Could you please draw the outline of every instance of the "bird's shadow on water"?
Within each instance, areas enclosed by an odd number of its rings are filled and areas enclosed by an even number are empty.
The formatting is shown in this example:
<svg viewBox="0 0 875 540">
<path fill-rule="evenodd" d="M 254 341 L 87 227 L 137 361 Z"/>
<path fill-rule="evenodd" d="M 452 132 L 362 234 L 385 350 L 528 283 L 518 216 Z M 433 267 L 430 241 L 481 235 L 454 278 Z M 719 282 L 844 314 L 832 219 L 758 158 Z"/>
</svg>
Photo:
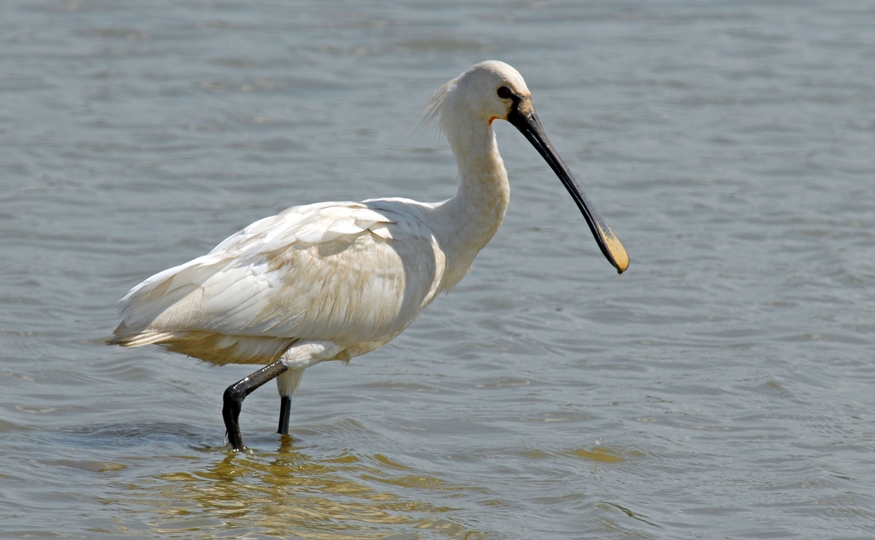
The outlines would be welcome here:
<svg viewBox="0 0 875 540">
<path fill-rule="evenodd" d="M 419 537 L 409 535 L 410 530 L 439 529 L 438 537 L 484 538 L 487 534 L 471 527 L 459 513 L 459 494 L 484 495 L 485 489 L 470 486 L 450 485 L 436 474 L 401 466 L 381 455 L 368 455 L 320 441 L 318 435 L 251 434 L 248 441 L 252 446 L 241 452 L 232 451 L 220 435 L 187 423 L 153 422 L 142 424 L 111 423 L 37 434 L 43 443 L 66 449 L 69 459 L 51 460 L 43 463 L 53 469 L 76 470 L 73 477 L 103 484 L 101 499 L 127 518 L 106 526 L 120 533 L 135 526 L 141 531 L 145 523 L 155 535 L 174 531 L 186 537 L 221 536 L 231 530 L 266 536 L 312 538 L 332 537 L 351 538 Z"/>
<path fill-rule="evenodd" d="M 47 432 L 45 436 L 56 440 L 55 442 L 66 447 L 85 450 L 89 449 L 148 450 L 156 451 L 160 449 L 171 451 L 185 448 L 197 450 L 212 448 L 206 441 L 207 437 L 203 431 L 185 423 L 165 422 L 150 422 L 148 423 L 117 423 L 83 426 L 51 432 Z"/>
</svg>

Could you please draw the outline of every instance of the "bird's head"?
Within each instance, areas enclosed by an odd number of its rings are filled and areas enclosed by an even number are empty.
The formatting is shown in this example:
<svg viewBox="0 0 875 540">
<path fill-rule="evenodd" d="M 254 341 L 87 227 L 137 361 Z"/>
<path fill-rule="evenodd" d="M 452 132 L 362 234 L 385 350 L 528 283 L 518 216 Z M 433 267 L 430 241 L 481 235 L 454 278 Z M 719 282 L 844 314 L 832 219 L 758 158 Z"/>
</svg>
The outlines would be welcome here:
<svg viewBox="0 0 875 540">
<path fill-rule="evenodd" d="M 508 120 L 516 110 L 532 111 L 531 95 L 521 75 L 511 65 L 498 61 L 484 61 L 473 66 L 450 83 L 450 97 L 455 108 L 464 108 L 468 114 L 478 117 L 490 122 L 497 119 Z"/>
<path fill-rule="evenodd" d="M 581 189 L 568 168 L 549 142 L 532 104 L 531 93 L 519 72 L 508 64 L 498 61 L 486 61 L 474 65 L 455 79 L 450 81 L 435 93 L 430 101 L 431 117 L 440 116 L 444 130 L 457 136 L 466 129 L 464 119 L 474 118 L 491 123 L 498 119 L 507 121 L 516 127 L 541 155 L 556 174 L 574 200 L 587 222 L 596 241 L 607 260 L 621 273 L 629 266 L 629 258 L 622 244 Z"/>
</svg>

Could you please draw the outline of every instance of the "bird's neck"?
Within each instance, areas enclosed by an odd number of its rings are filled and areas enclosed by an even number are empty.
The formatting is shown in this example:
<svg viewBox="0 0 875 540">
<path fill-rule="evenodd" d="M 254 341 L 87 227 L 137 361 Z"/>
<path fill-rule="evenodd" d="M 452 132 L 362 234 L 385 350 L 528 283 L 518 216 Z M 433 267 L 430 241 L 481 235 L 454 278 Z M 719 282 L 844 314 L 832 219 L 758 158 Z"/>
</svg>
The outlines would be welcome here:
<svg viewBox="0 0 875 540">
<path fill-rule="evenodd" d="M 443 125 L 458 164 L 461 182 L 456 195 L 441 206 L 438 210 L 444 225 L 440 240 L 447 257 L 446 272 L 440 288 L 446 291 L 464 277 L 477 254 L 496 233 L 502 222 L 509 202 L 510 192 L 507 176 L 491 125 L 481 119 L 466 117 L 458 119 L 453 125 Z"/>
</svg>

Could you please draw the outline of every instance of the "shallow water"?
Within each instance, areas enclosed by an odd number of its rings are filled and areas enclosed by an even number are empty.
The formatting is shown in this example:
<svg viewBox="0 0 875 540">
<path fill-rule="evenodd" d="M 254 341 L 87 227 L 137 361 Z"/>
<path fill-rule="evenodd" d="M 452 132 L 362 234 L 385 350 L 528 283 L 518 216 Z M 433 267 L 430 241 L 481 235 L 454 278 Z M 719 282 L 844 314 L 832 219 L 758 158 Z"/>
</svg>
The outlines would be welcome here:
<svg viewBox="0 0 875 540">
<path fill-rule="evenodd" d="M 875 76 L 875 10 L 866 2 L 453 3 L 299 4 L 276 2 L 128 3 L 85 1 L 4 2 L 0 11 L 0 537 L 353 538 L 868 538 L 875 536 L 875 292 Z M 394 195 L 440 201 L 455 192 L 454 161 L 443 138 L 417 130 L 418 110 L 434 89 L 476 61 L 502 58 L 524 73 L 548 135 L 633 257 L 629 272 L 619 277 L 601 257 L 574 205 L 540 158 L 509 125 L 496 126 L 514 192 L 506 222 L 464 281 L 391 344 L 345 366 L 327 363 L 308 370 L 293 405 L 291 437 L 275 435 L 278 399 L 270 386 L 248 397 L 240 422 L 251 454 L 233 455 L 222 445 L 221 392 L 251 367 L 212 368 L 156 348 L 122 349 L 102 345 L 116 324 L 116 301 L 146 276 L 204 253 L 238 228 L 297 203 Z"/>
</svg>

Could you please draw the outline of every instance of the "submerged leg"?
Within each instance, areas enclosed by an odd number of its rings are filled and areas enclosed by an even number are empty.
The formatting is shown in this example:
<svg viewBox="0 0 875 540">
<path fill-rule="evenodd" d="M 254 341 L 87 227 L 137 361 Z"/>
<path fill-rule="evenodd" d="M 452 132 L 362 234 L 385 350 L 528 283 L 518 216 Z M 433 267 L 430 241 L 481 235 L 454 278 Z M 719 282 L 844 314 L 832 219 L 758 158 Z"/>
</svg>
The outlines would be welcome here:
<svg viewBox="0 0 875 540">
<path fill-rule="evenodd" d="M 288 434 L 289 427 L 291 400 L 292 396 L 299 384 L 303 375 L 304 368 L 296 369 L 293 368 L 283 373 L 276 378 L 278 390 L 281 398 L 280 414 L 277 433 L 282 434 Z"/>
<path fill-rule="evenodd" d="M 240 450 L 244 448 L 238 421 L 243 401 L 249 394 L 270 380 L 275 378 L 288 370 L 280 359 L 248 376 L 227 388 L 223 396 L 223 418 L 226 426 L 228 441 L 235 450 Z"/>
</svg>

